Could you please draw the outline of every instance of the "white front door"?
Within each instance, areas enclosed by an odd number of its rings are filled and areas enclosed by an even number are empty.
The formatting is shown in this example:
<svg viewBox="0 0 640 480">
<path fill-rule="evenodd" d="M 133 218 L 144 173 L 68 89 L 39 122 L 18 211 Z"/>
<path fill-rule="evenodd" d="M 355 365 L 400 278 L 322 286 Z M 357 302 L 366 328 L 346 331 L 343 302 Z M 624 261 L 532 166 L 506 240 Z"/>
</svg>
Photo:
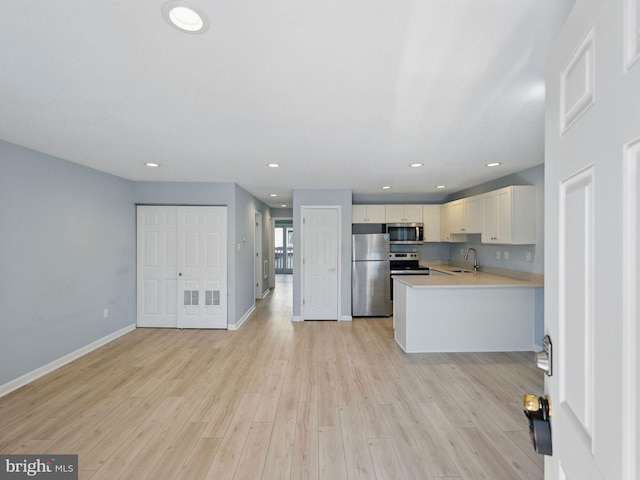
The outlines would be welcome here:
<svg viewBox="0 0 640 480">
<path fill-rule="evenodd" d="M 139 206 L 137 212 L 138 234 L 137 243 L 137 327 L 227 328 L 227 270 L 226 235 L 227 213 L 226 207 Z"/>
<path fill-rule="evenodd" d="M 640 169 L 640 9 L 638 1 L 578 0 L 561 34 L 548 63 L 546 91 L 547 99 L 545 165 L 545 329 L 554 345 L 553 375 L 546 378 L 546 389 L 552 404 L 553 455 L 545 458 L 545 479 L 612 480 L 637 480 L 640 476 L 640 398 L 639 327 L 638 254 L 640 203 L 639 183 Z"/>
<path fill-rule="evenodd" d="M 339 230 L 339 209 L 335 207 L 318 208 L 312 207 L 302 207 L 302 224 L 302 277 L 303 281 L 302 290 L 303 295 L 302 304 L 302 317 L 306 320 L 338 320 Z"/>
</svg>

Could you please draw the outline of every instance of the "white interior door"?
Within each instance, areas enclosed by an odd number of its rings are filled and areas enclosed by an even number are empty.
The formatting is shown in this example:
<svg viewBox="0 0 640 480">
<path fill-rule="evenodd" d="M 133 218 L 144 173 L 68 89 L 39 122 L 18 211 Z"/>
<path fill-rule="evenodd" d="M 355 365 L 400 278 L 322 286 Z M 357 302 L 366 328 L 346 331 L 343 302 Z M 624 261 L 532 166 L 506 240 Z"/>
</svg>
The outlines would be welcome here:
<svg viewBox="0 0 640 480">
<path fill-rule="evenodd" d="M 254 284 L 255 292 L 254 297 L 258 299 L 262 298 L 263 289 L 262 288 L 263 276 L 264 276 L 263 272 L 264 268 L 262 258 L 262 214 L 256 211 L 255 216 L 255 226 L 254 243 L 255 247 L 254 258 Z"/>
<path fill-rule="evenodd" d="M 226 207 L 178 207 L 178 288 L 180 304 L 178 308 L 177 322 L 178 328 L 227 328 L 227 286 L 226 234 L 227 212 Z"/>
<path fill-rule="evenodd" d="M 545 328 L 554 343 L 553 376 L 547 377 L 546 388 L 552 404 L 553 456 L 546 457 L 545 479 L 611 479 L 637 480 L 640 476 L 639 408 L 638 317 L 638 223 L 640 204 L 638 191 L 640 155 L 640 9 L 638 1 L 608 1 L 578 0 L 548 63 L 545 170 Z"/>
<path fill-rule="evenodd" d="M 177 214 L 176 207 L 138 206 L 137 211 L 137 327 L 177 327 Z"/>
<path fill-rule="evenodd" d="M 302 290 L 303 295 L 302 304 L 302 315 L 305 320 L 338 320 L 339 256 L 339 209 L 335 207 L 320 208 L 308 207 L 302 207 L 302 214 L 303 221 L 302 230 L 302 240 L 303 244 L 302 257 L 302 277 L 303 281 Z"/>
<path fill-rule="evenodd" d="M 137 206 L 137 323 L 138 327 L 227 328 L 227 320 L 226 207 Z"/>
</svg>

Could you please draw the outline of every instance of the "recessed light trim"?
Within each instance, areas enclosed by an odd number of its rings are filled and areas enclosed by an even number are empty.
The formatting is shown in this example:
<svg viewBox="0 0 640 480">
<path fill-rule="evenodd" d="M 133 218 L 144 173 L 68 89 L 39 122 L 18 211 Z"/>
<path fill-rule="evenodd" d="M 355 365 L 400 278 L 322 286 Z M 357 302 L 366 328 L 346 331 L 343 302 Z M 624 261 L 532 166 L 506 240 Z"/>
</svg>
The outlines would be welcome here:
<svg viewBox="0 0 640 480">
<path fill-rule="evenodd" d="M 276 163 L 269 163 L 268 162 L 267 167 L 272 168 L 279 168 L 280 166 L 280 164 Z"/>
<path fill-rule="evenodd" d="M 280 207 L 284 207 L 282 208 L 287 207 L 287 204 L 284 204 L 284 203 L 280 205 Z"/>
<path fill-rule="evenodd" d="M 201 34 L 207 31 L 209 24 L 207 17 L 200 9 L 183 1 L 177 0 L 171 0 L 162 5 L 162 14 L 166 21 L 173 27 L 185 33 L 196 34 Z"/>
<path fill-rule="evenodd" d="M 438 189 L 442 189 L 446 188 L 446 185 L 437 185 L 436 188 Z"/>
<path fill-rule="evenodd" d="M 413 163 L 409 165 L 412 168 L 417 168 L 422 167 L 425 165 L 422 163 Z"/>
<path fill-rule="evenodd" d="M 274 193 L 270 194 L 270 197 L 277 197 L 278 195 Z"/>
<path fill-rule="evenodd" d="M 392 189 L 391 188 L 391 186 L 382 186 L 381 188 L 384 190 Z"/>
<path fill-rule="evenodd" d="M 488 163 L 487 162 L 486 167 L 495 167 L 501 165 L 501 162 L 490 162 L 492 163 Z"/>
<path fill-rule="evenodd" d="M 157 163 L 151 162 L 147 162 L 146 161 L 145 166 L 155 168 L 161 166 Z"/>
</svg>

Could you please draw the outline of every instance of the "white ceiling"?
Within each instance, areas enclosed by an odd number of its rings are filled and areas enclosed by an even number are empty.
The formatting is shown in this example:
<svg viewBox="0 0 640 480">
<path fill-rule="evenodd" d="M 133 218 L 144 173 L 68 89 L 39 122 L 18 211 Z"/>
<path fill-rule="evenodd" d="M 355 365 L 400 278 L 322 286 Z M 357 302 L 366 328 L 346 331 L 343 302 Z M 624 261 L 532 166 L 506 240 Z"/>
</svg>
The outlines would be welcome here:
<svg viewBox="0 0 640 480">
<path fill-rule="evenodd" d="M 544 162 L 544 68 L 548 51 L 575 0 L 188 0 L 207 14 L 211 26 L 203 35 L 185 34 L 168 25 L 160 14 L 164 0 L 0 0 L 0 139 L 132 180 L 234 182 L 272 207 L 291 200 L 293 188 L 353 189 L 354 195 L 387 197 L 455 192 Z M 142 165 L 151 160 L 162 165 L 153 170 Z M 504 163 L 498 168 L 484 167 L 490 160 Z M 426 164 L 418 170 L 407 167 L 413 161 Z M 282 164 L 278 170 L 265 167 L 268 161 Z M 440 183 L 448 186 L 443 192 L 434 187 Z M 393 187 L 382 193 L 381 185 Z"/>
</svg>

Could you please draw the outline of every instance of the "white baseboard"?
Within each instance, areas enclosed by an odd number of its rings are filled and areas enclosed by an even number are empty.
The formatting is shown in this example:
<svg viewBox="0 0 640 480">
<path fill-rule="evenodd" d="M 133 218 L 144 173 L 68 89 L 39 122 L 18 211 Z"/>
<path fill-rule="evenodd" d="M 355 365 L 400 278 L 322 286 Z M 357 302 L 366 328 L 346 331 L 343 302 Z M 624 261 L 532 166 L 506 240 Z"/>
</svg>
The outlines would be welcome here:
<svg viewBox="0 0 640 480">
<path fill-rule="evenodd" d="M 266 289 L 263 293 L 261 298 L 263 299 L 267 297 L 270 294 L 271 290 L 272 289 Z"/>
<path fill-rule="evenodd" d="M 301 322 L 305 320 L 301 317 L 303 316 L 296 315 L 298 316 L 293 315 L 295 316 L 292 316 L 292 321 L 295 322 Z"/>
<path fill-rule="evenodd" d="M 5 384 L 0 386 L 0 397 L 5 395 L 65 365 L 108 343 L 136 329 L 136 325 L 132 324 L 108 335 L 89 344 L 56 360 L 23 375 Z"/>
<path fill-rule="evenodd" d="M 255 303 L 243 316 L 236 324 L 229 324 L 227 329 L 230 331 L 235 331 L 239 329 L 242 325 L 249 317 L 255 310 Z"/>
<path fill-rule="evenodd" d="M 339 321 L 352 321 L 352 316 L 350 315 L 341 315 L 339 319 Z"/>
</svg>

